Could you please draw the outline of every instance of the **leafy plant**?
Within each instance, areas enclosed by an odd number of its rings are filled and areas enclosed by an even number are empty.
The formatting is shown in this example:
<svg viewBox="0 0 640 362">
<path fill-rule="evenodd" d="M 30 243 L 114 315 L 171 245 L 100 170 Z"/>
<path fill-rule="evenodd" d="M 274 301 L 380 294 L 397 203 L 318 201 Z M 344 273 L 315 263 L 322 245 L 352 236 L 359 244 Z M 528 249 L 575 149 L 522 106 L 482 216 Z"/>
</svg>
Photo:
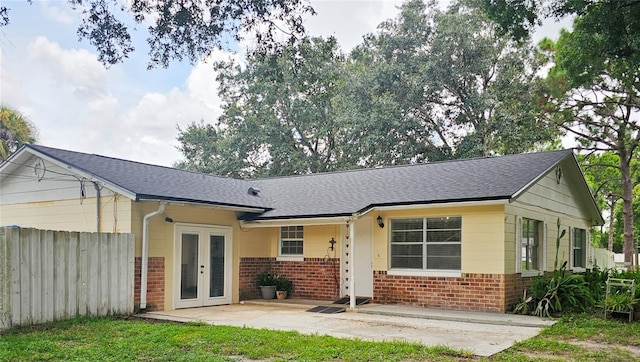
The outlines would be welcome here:
<svg viewBox="0 0 640 362">
<path fill-rule="evenodd" d="M 539 300 L 536 308 L 533 314 L 543 317 L 550 317 L 564 311 L 575 311 L 579 312 L 584 311 L 590 308 L 594 305 L 595 301 L 590 292 L 589 288 L 582 275 L 565 274 L 567 262 L 565 260 L 559 269 L 554 271 L 546 286 L 546 291 L 543 297 Z"/>
<path fill-rule="evenodd" d="M 289 295 L 293 289 L 293 285 L 292 281 L 281 275 L 277 275 L 275 281 L 276 290 L 279 291 L 286 291 Z"/>
<path fill-rule="evenodd" d="M 259 286 L 276 286 L 277 275 L 273 273 L 266 271 L 259 273 L 256 278 L 256 285 Z"/>
<path fill-rule="evenodd" d="M 590 287 L 582 275 L 567 274 L 566 270 L 567 266 L 567 260 L 559 265 L 558 255 L 561 238 L 565 235 L 566 231 L 560 229 L 560 220 L 559 217 L 557 221 L 556 254 L 554 265 L 554 270 L 550 277 L 544 276 L 534 278 L 530 287 L 531 295 L 528 299 L 525 294 L 524 300 L 517 304 L 514 308 L 514 312 L 523 313 L 528 313 L 532 305 L 536 305 L 533 314 L 542 317 L 550 317 L 555 316 L 564 311 L 584 311 L 592 307 L 595 303 Z"/>
<path fill-rule="evenodd" d="M 606 310 L 617 311 L 630 311 L 634 310 L 634 307 L 638 300 L 631 295 L 627 293 L 618 293 L 614 294 L 610 294 L 606 297 L 604 305 Z"/>
</svg>

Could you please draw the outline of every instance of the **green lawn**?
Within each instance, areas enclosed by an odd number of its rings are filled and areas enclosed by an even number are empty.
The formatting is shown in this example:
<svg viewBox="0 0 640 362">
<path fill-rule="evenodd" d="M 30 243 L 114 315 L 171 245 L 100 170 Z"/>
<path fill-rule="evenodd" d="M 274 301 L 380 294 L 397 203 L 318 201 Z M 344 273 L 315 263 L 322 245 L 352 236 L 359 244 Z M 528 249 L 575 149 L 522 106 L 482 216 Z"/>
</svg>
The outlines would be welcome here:
<svg viewBox="0 0 640 362">
<path fill-rule="evenodd" d="M 186 324 L 150 322 L 136 319 L 110 318 L 85 318 L 36 326 L 11 329 L 0 334 L 0 361 L 87 360 L 102 361 L 144 360 L 153 361 L 200 361 L 287 360 L 322 361 L 326 360 L 347 361 L 563 361 L 627 361 L 640 360 L 640 323 L 626 323 L 585 316 L 574 316 L 564 318 L 553 326 L 544 330 L 538 337 L 518 343 L 513 347 L 488 359 L 473 356 L 467 353 L 443 347 L 426 347 L 416 344 L 397 342 L 379 343 L 347 340 L 324 336 L 308 336 L 293 332 L 282 332 L 200 324 Z"/>
</svg>

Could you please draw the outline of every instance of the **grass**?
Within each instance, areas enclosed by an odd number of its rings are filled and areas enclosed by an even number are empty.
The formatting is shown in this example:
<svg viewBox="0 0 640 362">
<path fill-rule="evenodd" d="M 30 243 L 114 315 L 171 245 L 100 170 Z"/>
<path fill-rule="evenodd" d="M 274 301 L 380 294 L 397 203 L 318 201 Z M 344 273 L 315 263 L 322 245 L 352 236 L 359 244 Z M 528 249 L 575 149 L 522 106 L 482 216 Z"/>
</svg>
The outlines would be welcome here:
<svg viewBox="0 0 640 362">
<path fill-rule="evenodd" d="M 380 343 L 357 340 L 346 340 L 327 336 L 303 335 L 296 332 L 285 332 L 192 323 L 151 322 L 132 318 L 83 318 L 34 326 L 14 328 L 0 333 L 0 361 L 84 361 L 88 360 L 105 361 L 139 360 L 152 361 L 236 361 L 249 360 L 294 361 L 512 361 L 627 361 L 640 360 L 640 323 L 628 323 L 586 315 L 571 315 L 563 318 L 553 326 L 545 329 L 537 337 L 517 343 L 511 348 L 489 358 L 476 357 L 464 352 L 445 347 L 427 347 L 417 344 L 401 342 L 386 342 Z"/>
<path fill-rule="evenodd" d="M 605 320 L 598 316 L 581 314 L 579 315 L 568 315 L 559 320 L 556 324 L 543 330 L 539 335 L 531 339 L 519 342 L 509 349 L 498 354 L 488 360 L 493 361 L 617 361 L 640 361 L 640 323 L 627 323 L 620 320 Z"/>
<path fill-rule="evenodd" d="M 158 361 L 235 361 L 243 359 L 285 361 L 323 361 L 328 360 L 351 361 L 396 361 L 419 360 L 457 361 L 461 359 L 472 358 L 469 354 L 444 347 L 427 347 L 417 344 L 398 342 L 377 343 L 358 340 L 348 340 L 316 335 L 308 336 L 293 332 L 285 332 L 223 326 L 212 326 L 200 323 L 181 324 L 173 323 L 155 323 L 134 319 L 104 318 L 83 318 L 69 321 L 49 323 L 45 325 L 14 328 L 0 334 L 0 361 L 40 361 L 47 360 L 84 361 L 88 360 L 103 361 L 141 360 Z"/>
</svg>

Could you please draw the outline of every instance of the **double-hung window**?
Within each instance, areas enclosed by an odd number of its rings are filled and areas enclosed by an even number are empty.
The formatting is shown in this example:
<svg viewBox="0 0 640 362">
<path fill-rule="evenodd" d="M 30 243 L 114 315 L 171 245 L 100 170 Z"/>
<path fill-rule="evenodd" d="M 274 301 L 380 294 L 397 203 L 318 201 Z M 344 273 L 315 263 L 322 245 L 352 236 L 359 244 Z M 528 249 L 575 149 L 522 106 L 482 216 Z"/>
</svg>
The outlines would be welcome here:
<svg viewBox="0 0 640 362">
<path fill-rule="evenodd" d="M 541 270 L 541 259 L 540 255 L 542 242 L 541 234 L 542 222 L 537 220 L 522 218 L 522 229 L 521 242 L 522 254 L 521 258 L 522 266 L 522 270 L 533 271 Z"/>
<path fill-rule="evenodd" d="M 573 257 L 573 268 L 586 268 L 586 260 L 587 234 L 585 229 L 575 228 L 573 234 L 573 251 L 572 249 Z"/>
<path fill-rule="evenodd" d="M 430 270 L 454 270 L 459 271 L 461 267 L 461 217 L 438 217 L 428 218 L 392 219 L 390 229 L 391 236 L 390 247 L 390 259 L 391 269 Z"/>
<path fill-rule="evenodd" d="M 303 226 L 285 226 L 281 227 L 280 244 L 280 256 L 294 256 L 303 257 Z"/>
</svg>

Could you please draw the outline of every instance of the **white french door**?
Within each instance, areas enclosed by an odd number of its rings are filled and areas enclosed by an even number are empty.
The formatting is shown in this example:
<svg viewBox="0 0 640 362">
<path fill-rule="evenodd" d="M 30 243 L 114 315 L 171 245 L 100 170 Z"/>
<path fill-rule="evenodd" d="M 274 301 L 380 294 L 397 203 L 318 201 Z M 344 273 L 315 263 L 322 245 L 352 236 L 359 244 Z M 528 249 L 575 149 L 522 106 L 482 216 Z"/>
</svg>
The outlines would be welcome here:
<svg viewBox="0 0 640 362">
<path fill-rule="evenodd" d="M 232 231 L 230 227 L 225 227 L 183 224 L 176 224 L 175 229 L 174 308 L 184 308 L 227 304 L 231 304 L 232 258 Z"/>
</svg>

